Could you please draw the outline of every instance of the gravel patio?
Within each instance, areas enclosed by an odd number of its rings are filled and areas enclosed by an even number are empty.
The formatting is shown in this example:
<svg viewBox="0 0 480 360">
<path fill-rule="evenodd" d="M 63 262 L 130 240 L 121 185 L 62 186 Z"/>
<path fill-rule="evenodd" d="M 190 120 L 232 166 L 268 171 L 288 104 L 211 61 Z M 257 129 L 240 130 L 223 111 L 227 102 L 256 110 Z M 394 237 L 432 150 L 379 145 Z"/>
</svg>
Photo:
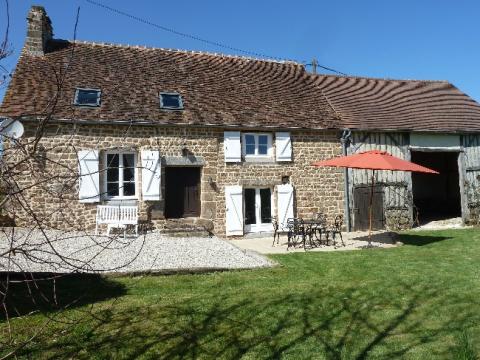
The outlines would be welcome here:
<svg viewBox="0 0 480 360">
<path fill-rule="evenodd" d="M 116 237 L 94 236 L 83 233 L 52 231 L 47 231 L 44 236 L 40 231 L 30 231 L 26 229 L 16 229 L 13 237 L 10 229 L 4 229 L 0 233 L 0 254 L 7 250 L 9 243 L 13 240 L 13 247 L 19 248 L 10 258 L 0 257 L 0 272 L 9 271 L 16 272 L 20 271 L 66 273 L 76 272 L 93 273 L 101 272 L 105 273 L 192 272 L 215 270 L 244 269 L 271 267 L 275 264 L 265 257 L 255 252 L 241 249 L 229 242 L 215 237 L 210 238 L 206 237 L 169 237 L 156 232 L 137 237 Z"/>
</svg>

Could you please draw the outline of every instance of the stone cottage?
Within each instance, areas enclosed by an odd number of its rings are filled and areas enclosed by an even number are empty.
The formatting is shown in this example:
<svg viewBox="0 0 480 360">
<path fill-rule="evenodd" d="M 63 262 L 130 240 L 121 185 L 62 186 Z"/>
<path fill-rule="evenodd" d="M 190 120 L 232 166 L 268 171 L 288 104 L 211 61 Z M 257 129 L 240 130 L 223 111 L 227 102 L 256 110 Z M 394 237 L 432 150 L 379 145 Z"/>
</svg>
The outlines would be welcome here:
<svg viewBox="0 0 480 360">
<path fill-rule="evenodd" d="M 42 7 L 33 6 L 28 16 L 27 40 L 0 110 L 0 115 L 21 121 L 26 129 L 20 143 L 29 144 L 37 138 L 41 159 L 33 172 L 19 172 L 16 182 L 23 191 L 22 198 L 47 226 L 58 228 L 94 228 L 97 206 L 101 204 L 137 205 L 142 221 L 165 231 L 192 230 L 201 226 L 220 236 L 240 236 L 246 233 L 271 231 L 274 216 L 282 223 L 289 217 L 311 217 L 321 211 L 331 218 L 345 213 L 348 228 L 362 229 L 364 221 L 361 217 L 366 179 L 362 172 L 312 167 L 311 162 L 375 147 L 387 149 L 396 155 L 432 166 L 447 160 L 449 172 L 455 162 L 457 174 L 438 181 L 435 194 L 457 181 L 460 210 L 466 222 L 478 215 L 479 152 L 480 105 L 447 82 L 395 81 L 308 74 L 302 64 L 176 50 L 54 40 L 50 20 Z M 414 223 L 414 201 L 428 203 L 434 192 L 425 185 L 431 179 L 419 179 L 403 174 L 379 174 L 375 200 L 383 205 L 375 215 L 377 227 L 408 227 Z M 12 202 L 9 208 L 18 225 L 29 225 L 30 216 L 24 207 Z M 447 207 L 454 203 L 454 199 L 442 198 L 439 202 Z M 441 159 L 431 150 L 443 148 Z"/>
<path fill-rule="evenodd" d="M 218 235 L 241 235 L 247 232 L 268 231 L 272 229 L 272 216 L 285 219 L 294 215 L 309 217 L 320 211 L 332 216 L 343 213 L 343 188 L 341 172 L 309 166 L 314 160 L 340 155 L 342 149 L 338 138 L 339 118 L 303 67 L 299 64 L 174 50 L 65 41 L 52 38 L 52 27 L 43 7 L 33 7 L 29 13 L 27 39 L 1 108 L 1 115 L 20 120 L 26 129 L 21 142 L 30 143 L 43 127 L 39 146 L 47 159 L 38 170 L 38 176 L 49 176 L 48 184 L 37 185 L 24 191 L 24 198 L 49 226 L 57 228 L 94 228 L 97 204 L 138 204 L 141 219 L 158 228 L 179 230 L 197 225 L 208 228 Z M 14 209 L 17 223 L 22 226 L 29 223 L 29 217 L 18 204 Z M 32 176 L 19 176 L 17 182 L 21 188 L 31 185 Z M 81 179 L 64 180 L 79 168 Z"/>
</svg>

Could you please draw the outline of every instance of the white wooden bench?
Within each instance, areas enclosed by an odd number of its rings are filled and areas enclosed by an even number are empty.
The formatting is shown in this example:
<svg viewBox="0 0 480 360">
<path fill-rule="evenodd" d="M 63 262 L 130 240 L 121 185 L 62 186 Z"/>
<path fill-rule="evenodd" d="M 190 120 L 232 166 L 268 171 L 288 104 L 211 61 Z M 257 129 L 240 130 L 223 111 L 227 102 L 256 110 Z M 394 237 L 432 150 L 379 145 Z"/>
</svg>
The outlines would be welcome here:
<svg viewBox="0 0 480 360">
<path fill-rule="evenodd" d="M 138 206 L 111 205 L 97 205 L 96 221 L 96 225 L 95 234 L 98 235 L 98 226 L 102 224 L 107 224 L 107 235 L 110 235 L 112 229 L 115 228 L 123 229 L 124 237 L 126 236 L 126 230 L 128 225 L 131 225 L 135 227 L 135 233 L 138 237 Z"/>
</svg>

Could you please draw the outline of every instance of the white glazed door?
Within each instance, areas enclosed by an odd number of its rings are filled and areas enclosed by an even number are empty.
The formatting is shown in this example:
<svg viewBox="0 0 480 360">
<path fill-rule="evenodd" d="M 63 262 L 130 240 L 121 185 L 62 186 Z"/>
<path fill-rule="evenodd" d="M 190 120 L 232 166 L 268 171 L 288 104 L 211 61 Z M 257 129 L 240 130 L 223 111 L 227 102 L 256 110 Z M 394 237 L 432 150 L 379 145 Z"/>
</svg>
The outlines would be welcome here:
<svg viewBox="0 0 480 360">
<path fill-rule="evenodd" d="M 244 191 L 245 232 L 258 232 L 271 231 L 273 230 L 272 223 L 272 192 L 270 188 L 246 188 Z"/>
</svg>

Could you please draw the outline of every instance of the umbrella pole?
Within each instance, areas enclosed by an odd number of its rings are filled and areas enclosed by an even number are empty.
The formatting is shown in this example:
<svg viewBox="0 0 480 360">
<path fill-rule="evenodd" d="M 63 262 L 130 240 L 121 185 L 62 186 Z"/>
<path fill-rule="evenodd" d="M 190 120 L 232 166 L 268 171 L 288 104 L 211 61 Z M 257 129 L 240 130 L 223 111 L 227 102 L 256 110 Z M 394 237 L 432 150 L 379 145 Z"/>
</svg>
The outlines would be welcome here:
<svg viewBox="0 0 480 360">
<path fill-rule="evenodd" d="M 372 219 L 373 211 L 372 213 L 373 205 L 373 197 L 375 178 L 375 170 L 372 170 L 371 186 L 369 204 L 369 238 L 368 242 L 369 242 L 368 246 L 371 246 L 371 241 L 372 223 Z"/>
</svg>

